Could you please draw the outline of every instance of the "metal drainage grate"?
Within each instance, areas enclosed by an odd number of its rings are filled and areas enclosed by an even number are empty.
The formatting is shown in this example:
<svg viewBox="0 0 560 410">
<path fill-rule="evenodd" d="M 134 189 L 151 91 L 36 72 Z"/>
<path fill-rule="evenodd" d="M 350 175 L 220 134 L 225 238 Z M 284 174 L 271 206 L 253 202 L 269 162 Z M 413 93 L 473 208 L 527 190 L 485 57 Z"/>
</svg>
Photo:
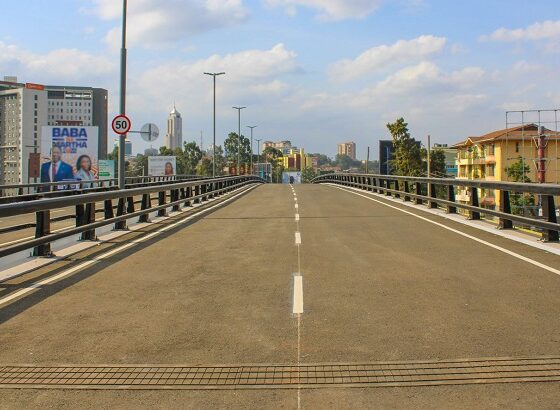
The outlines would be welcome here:
<svg viewBox="0 0 560 410">
<path fill-rule="evenodd" d="M 0 367 L 0 388 L 64 388 L 93 389 L 230 389 L 259 388 L 307 388 L 330 387 L 392 387 L 442 385 L 560 381 L 560 357 L 527 357 L 523 358 L 503 358 L 436 361 L 394 362 L 379 362 L 364 364 L 323 364 L 294 366 L 286 365 L 222 366 L 63 366 L 49 367 L 27 366 L 10 366 Z"/>
</svg>

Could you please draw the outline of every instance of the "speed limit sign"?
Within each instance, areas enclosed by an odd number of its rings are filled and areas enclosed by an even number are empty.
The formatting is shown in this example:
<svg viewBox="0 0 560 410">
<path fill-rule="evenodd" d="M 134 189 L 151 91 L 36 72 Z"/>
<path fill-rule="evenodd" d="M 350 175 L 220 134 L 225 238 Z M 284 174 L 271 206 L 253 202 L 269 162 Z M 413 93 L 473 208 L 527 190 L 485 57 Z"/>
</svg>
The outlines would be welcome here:
<svg viewBox="0 0 560 410">
<path fill-rule="evenodd" d="M 129 132 L 131 127 L 131 122 L 129 118 L 125 115 L 118 115 L 113 119 L 112 124 L 112 128 L 114 132 L 121 135 Z"/>
</svg>

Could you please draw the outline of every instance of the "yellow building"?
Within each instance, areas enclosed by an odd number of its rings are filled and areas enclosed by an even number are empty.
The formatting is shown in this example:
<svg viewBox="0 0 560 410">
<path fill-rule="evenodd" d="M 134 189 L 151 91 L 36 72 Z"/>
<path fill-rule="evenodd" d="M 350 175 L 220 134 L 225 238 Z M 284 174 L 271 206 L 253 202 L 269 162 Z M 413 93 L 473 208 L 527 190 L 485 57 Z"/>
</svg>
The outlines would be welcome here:
<svg viewBox="0 0 560 410">
<path fill-rule="evenodd" d="M 522 158 L 529 169 L 526 175 L 532 182 L 539 182 L 538 166 L 540 158 L 544 166 L 545 171 L 542 177 L 546 183 L 560 183 L 560 169 L 558 165 L 560 150 L 560 134 L 545 128 L 540 141 L 538 125 L 529 124 L 521 126 L 500 130 L 476 137 L 471 137 L 453 146 L 457 151 L 457 159 L 458 179 L 480 179 L 488 181 L 508 181 L 506 168 L 517 162 Z M 499 195 L 493 190 L 480 190 L 479 195 L 481 205 L 490 208 L 499 208 Z M 469 202 L 470 198 L 467 189 L 456 192 L 456 200 L 463 202 Z M 539 158 L 539 145 L 544 143 L 545 144 Z"/>
</svg>

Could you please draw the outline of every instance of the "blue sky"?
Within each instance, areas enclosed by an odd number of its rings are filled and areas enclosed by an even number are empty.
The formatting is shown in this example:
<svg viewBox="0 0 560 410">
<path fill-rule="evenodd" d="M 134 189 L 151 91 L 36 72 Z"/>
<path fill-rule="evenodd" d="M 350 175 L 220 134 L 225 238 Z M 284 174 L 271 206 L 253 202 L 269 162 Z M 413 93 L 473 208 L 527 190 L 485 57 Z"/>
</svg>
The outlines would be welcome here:
<svg viewBox="0 0 560 410">
<path fill-rule="evenodd" d="M 287 139 L 311 152 L 335 153 L 337 141 L 356 140 L 360 157 L 370 145 L 376 156 L 377 140 L 387 137 L 385 122 L 404 115 L 416 139 L 425 139 L 429 133 L 435 142 L 452 143 L 471 135 L 478 135 L 504 126 L 506 109 L 544 109 L 560 107 L 560 85 L 557 74 L 560 67 L 560 9 L 556 1 L 533 1 L 529 7 L 525 1 L 347 0 L 129 0 L 129 115 L 137 126 L 149 121 L 158 124 L 164 133 L 165 119 L 174 102 L 184 118 L 185 140 L 198 140 L 202 130 L 207 144 L 211 135 L 211 79 L 202 75 L 203 71 L 227 71 L 227 75 L 218 80 L 218 143 L 238 125 L 231 105 L 245 105 L 243 125 L 257 125 L 256 138 Z M 118 0 L 30 0 L 9 3 L 8 15 L 0 28 L 0 75 L 17 75 L 21 81 L 55 84 L 78 84 L 109 88 L 111 116 L 118 108 L 118 85 L 120 5 Z M 144 150 L 145 144 L 137 142 L 134 151 Z"/>
</svg>

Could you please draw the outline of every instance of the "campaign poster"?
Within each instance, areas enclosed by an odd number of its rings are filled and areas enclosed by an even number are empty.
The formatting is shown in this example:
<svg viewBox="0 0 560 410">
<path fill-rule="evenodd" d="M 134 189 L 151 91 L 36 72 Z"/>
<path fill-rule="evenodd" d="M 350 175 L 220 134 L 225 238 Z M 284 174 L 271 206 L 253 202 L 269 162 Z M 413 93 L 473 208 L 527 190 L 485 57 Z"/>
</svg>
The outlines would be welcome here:
<svg viewBox="0 0 560 410">
<path fill-rule="evenodd" d="M 282 177 L 282 183 L 287 184 L 301 184 L 301 172 L 283 172 Z"/>
<path fill-rule="evenodd" d="M 41 130 L 41 161 L 40 178 L 41 182 L 52 182 L 83 181 L 82 187 L 92 187 L 92 183 L 86 183 L 98 179 L 98 138 L 99 132 L 98 127 L 64 126 L 43 126 Z"/>
<path fill-rule="evenodd" d="M 99 160 L 99 170 L 98 175 L 99 179 L 114 179 L 115 177 L 115 161 L 113 160 Z"/>
<path fill-rule="evenodd" d="M 149 156 L 148 159 L 148 172 L 149 176 L 171 176 L 176 175 L 176 156 Z"/>
</svg>

